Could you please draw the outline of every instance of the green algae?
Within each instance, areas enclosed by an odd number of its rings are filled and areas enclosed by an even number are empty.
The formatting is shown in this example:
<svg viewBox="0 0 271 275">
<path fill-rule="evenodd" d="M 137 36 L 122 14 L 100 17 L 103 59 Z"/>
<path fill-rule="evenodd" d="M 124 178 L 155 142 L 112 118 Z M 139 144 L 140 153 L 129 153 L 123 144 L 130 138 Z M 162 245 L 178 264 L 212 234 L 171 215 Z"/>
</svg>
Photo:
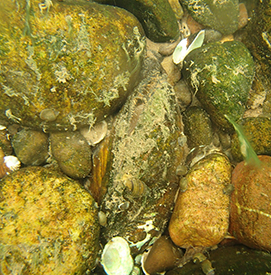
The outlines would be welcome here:
<svg viewBox="0 0 271 275">
<path fill-rule="evenodd" d="M 195 94 L 204 108 L 209 114 L 212 121 L 222 130 L 232 131 L 232 127 L 224 116 L 225 114 L 230 116 L 236 121 L 242 117 L 244 113 L 249 91 L 251 86 L 254 75 L 254 61 L 249 51 L 241 42 L 235 41 L 231 41 L 223 43 L 217 42 L 207 44 L 189 53 L 185 60 L 183 72 Z"/>
</svg>

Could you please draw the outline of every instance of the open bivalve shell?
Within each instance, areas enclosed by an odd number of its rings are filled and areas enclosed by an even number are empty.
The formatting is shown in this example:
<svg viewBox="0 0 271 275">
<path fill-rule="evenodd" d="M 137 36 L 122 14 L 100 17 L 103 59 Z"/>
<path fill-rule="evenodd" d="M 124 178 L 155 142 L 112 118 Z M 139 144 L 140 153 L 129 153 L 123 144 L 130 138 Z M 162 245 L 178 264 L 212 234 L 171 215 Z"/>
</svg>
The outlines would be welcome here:
<svg viewBox="0 0 271 275">
<path fill-rule="evenodd" d="M 126 240 L 121 237 L 113 237 L 105 246 L 102 255 L 101 259 L 101 263 L 105 271 L 108 275 L 128 275 L 132 272 L 134 264 L 133 259 L 130 254 L 130 248 Z"/>
<path fill-rule="evenodd" d="M 176 65 L 181 64 L 182 64 L 186 56 L 193 50 L 197 48 L 201 47 L 204 41 L 205 34 L 205 30 L 201 30 L 197 35 L 190 45 L 189 46 L 189 42 L 188 38 L 186 38 L 182 39 L 178 45 L 176 47 L 173 53 L 173 61 Z"/>
</svg>

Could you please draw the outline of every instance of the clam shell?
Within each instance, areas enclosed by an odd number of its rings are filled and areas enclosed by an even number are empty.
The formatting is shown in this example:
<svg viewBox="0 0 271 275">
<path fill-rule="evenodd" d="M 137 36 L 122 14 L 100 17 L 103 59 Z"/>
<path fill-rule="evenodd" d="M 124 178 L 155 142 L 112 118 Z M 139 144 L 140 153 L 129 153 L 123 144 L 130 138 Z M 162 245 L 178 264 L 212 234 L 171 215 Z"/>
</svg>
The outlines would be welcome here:
<svg viewBox="0 0 271 275">
<path fill-rule="evenodd" d="M 130 254 L 130 248 L 126 240 L 120 237 L 114 237 L 106 244 L 103 250 L 102 256 L 101 259 L 101 263 L 105 271 L 108 275 L 128 275 L 132 272 L 134 264 L 133 260 Z"/>
</svg>

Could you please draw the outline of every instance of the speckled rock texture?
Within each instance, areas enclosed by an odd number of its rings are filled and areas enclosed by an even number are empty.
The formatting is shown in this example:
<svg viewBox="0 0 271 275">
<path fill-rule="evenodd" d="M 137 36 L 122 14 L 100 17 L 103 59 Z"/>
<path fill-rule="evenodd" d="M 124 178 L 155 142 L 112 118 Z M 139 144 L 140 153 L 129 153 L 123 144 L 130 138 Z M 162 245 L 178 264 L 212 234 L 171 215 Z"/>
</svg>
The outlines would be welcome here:
<svg viewBox="0 0 271 275">
<path fill-rule="evenodd" d="M 177 20 L 175 15 L 168 1 L 166 0 L 128 0 L 130 1 L 122 0 L 96 0 L 96 2 L 110 4 L 118 6 L 124 8 L 129 11 L 137 17 L 142 25 L 145 31 L 147 37 L 151 40 L 155 42 L 166 42 L 171 40 L 175 40 L 180 36 Z"/>
<path fill-rule="evenodd" d="M 87 2 L 75 4 L 67 3 L 60 1 L 46 1 L 42 4 L 40 0 L 27 1 L 21 0 L 15 1 L 9 0 L 0 3 L 0 28 L 1 38 L 0 57 L 1 61 L 0 84 L 0 118 L 1 124 L 8 122 L 17 123 L 34 128 L 39 128 L 45 131 L 58 130 L 75 130 L 83 125 L 92 126 L 95 122 L 116 111 L 124 102 L 137 80 L 145 47 L 145 39 L 143 30 L 137 19 L 130 13 L 120 8 Z"/>
<path fill-rule="evenodd" d="M 236 41 L 229 41 L 224 43 L 218 42 L 213 42 L 192 51 L 185 59 L 183 73 L 185 78 L 187 78 L 190 85 L 203 107 L 209 114 L 212 120 L 220 129 L 224 130 L 233 131 L 232 127 L 223 115 L 228 115 L 236 121 L 242 117 L 245 110 L 245 106 L 251 86 L 254 75 L 254 62 L 250 53 L 243 43 Z"/>
<path fill-rule="evenodd" d="M 17 274 L 22 274 L 35 275 L 39 274 L 50 275 L 60 275 L 85 274 L 94 268 L 96 264 L 96 260 L 99 248 L 99 226 L 97 216 L 97 210 L 94 204 L 94 201 L 90 194 L 81 187 L 77 182 L 66 177 L 48 168 L 34 167 L 20 169 L 20 170 L 6 177 L 0 181 L 1 190 L 0 213 L 1 226 L 0 243 L 1 258 L 0 259 L 0 273 L 4 275 Z"/>
<path fill-rule="evenodd" d="M 239 0 L 196 0 L 198 1 L 190 0 L 181 0 L 182 3 L 187 9 L 193 18 L 199 23 L 205 26 L 218 31 L 224 34 L 231 34 L 235 32 L 238 28 L 239 4 Z"/>
<path fill-rule="evenodd" d="M 168 230 L 171 238 L 175 244 L 181 247 L 186 248 L 199 246 L 206 247 L 212 246 L 218 244 L 225 236 L 228 230 L 229 220 L 229 195 L 222 191 L 231 183 L 231 165 L 227 157 L 221 154 L 213 153 L 201 160 L 193 166 L 185 177 L 187 184 L 187 189 L 179 193 L 170 222 Z"/>
<path fill-rule="evenodd" d="M 260 167 L 247 164 L 244 161 L 238 164 L 233 171 L 232 176 L 232 183 L 235 189 L 232 194 L 231 201 L 230 230 L 231 234 L 237 238 L 242 243 L 252 248 L 262 249 L 264 250 L 271 251 L 271 207 L 270 203 L 271 191 L 271 156 L 258 156 L 261 162 Z"/>
<path fill-rule="evenodd" d="M 92 166 L 92 151 L 85 138 L 77 131 L 75 132 L 68 132 L 50 133 L 50 142 L 52 155 L 56 160 L 61 170 L 67 175 L 75 179 L 84 178 L 90 173 Z"/>
<path fill-rule="evenodd" d="M 161 73 L 159 66 L 145 72 L 145 77 L 125 104 L 116 119 L 113 130 L 114 136 L 111 153 L 113 157 L 111 169 L 108 179 L 108 189 L 101 206 L 102 211 L 107 214 L 107 226 L 102 229 L 102 237 L 108 241 L 114 236 L 120 236 L 126 239 L 130 244 L 133 254 L 137 254 L 145 248 L 153 238 L 159 236 L 164 230 L 174 204 L 174 197 L 177 190 L 177 181 L 176 168 L 184 159 L 184 143 L 182 143 L 182 134 L 183 128 L 179 111 L 173 89 L 167 82 L 165 74 Z"/>
</svg>

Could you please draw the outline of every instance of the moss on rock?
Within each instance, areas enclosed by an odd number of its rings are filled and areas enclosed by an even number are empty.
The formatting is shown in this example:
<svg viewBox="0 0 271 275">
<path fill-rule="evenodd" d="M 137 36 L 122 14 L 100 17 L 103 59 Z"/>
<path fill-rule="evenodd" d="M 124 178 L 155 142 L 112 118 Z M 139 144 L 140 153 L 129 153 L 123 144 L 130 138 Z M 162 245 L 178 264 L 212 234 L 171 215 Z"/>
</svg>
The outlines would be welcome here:
<svg viewBox="0 0 271 275">
<path fill-rule="evenodd" d="M 232 127 L 224 117 L 225 113 L 236 121 L 242 117 L 245 110 L 245 106 L 254 75 L 254 63 L 250 53 L 243 43 L 236 41 L 230 41 L 223 43 L 217 42 L 209 43 L 204 46 L 194 50 L 186 57 L 184 64 L 184 76 L 188 79 L 189 83 L 192 87 L 205 110 L 209 113 L 211 119 L 217 126 L 223 130 L 228 130 L 233 131 Z"/>
</svg>

